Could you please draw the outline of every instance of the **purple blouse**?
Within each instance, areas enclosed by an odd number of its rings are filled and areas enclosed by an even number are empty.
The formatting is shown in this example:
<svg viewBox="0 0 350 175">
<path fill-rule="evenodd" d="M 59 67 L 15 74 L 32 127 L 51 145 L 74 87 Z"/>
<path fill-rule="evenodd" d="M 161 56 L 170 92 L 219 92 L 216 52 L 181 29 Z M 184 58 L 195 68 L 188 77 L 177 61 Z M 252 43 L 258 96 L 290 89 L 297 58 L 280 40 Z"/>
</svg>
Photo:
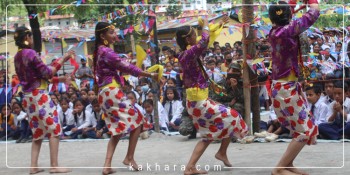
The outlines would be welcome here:
<svg viewBox="0 0 350 175">
<path fill-rule="evenodd" d="M 316 22 L 320 14 L 318 10 L 312 8 L 306 12 L 302 17 L 296 20 L 292 21 L 287 25 L 283 26 L 276 26 L 271 29 L 269 36 L 269 40 L 271 44 L 272 48 L 272 68 L 273 72 L 272 75 L 272 79 L 276 80 L 290 76 L 291 70 L 295 71 L 296 75 L 299 75 L 298 60 L 298 48 L 300 47 L 298 41 L 299 35 L 306 30 Z"/>
<path fill-rule="evenodd" d="M 139 76 L 139 74 L 143 71 L 137 67 L 136 66 L 125 61 L 116 54 L 111 48 L 104 46 L 99 46 L 97 54 L 98 59 L 97 62 L 97 68 L 96 72 L 98 79 L 98 83 L 99 87 L 101 87 L 111 83 L 113 79 L 114 78 L 117 82 L 121 84 L 121 78 L 118 73 L 118 71 L 122 71 L 121 72 L 130 74 L 134 76 Z"/>
<path fill-rule="evenodd" d="M 44 64 L 41 59 L 34 50 L 30 49 L 24 49 L 16 53 L 14 58 L 15 66 L 15 70 L 18 77 L 23 88 L 23 92 L 30 92 L 34 90 L 40 86 L 41 84 L 41 80 L 47 80 L 52 78 L 53 77 L 53 73 L 50 67 Z"/>
<path fill-rule="evenodd" d="M 183 52 L 179 55 L 179 61 L 182 67 L 183 73 L 183 82 L 185 89 L 189 88 L 198 87 L 202 89 L 208 87 L 208 83 L 203 74 L 199 64 L 198 64 L 197 60 L 202 53 L 207 48 L 209 40 L 209 34 L 207 33 L 202 33 L 202 38 L 197 45 L 192 46 L 190 49 Z"/>
</svg>

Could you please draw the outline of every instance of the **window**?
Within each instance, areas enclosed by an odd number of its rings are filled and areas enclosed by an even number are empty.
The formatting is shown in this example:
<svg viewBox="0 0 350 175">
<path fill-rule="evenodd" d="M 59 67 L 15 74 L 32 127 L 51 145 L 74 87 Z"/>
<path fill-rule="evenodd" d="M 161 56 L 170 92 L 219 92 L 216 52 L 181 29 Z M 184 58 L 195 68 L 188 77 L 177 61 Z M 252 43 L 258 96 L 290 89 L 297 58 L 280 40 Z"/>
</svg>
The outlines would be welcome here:
<svg viewBox="0 0 350 175">
<path fill-rule="evenodd" d="M 186 6 L 187 7 L 191 7 L 191 4 L 190 3 L 186 3 L 185 7 Z"/>
<path fill-rule="evenodd" d="M 201 4 L 201 1 L 197 1 L 197 4 Z"/>
<path fill-rule="evenodd" d="M 58 23 L 59 26 L 61 24 L 59 20 Z"/>
<path fill-rule="evenodd" d="M 66 21 L 66 25 L 69 25 L 71 23 L 68 21 Z"/>
<path fill-rule="evenodd" d="M 48 23 L 49 26 L 52 26 L 52 23 Z"/>
</svg>

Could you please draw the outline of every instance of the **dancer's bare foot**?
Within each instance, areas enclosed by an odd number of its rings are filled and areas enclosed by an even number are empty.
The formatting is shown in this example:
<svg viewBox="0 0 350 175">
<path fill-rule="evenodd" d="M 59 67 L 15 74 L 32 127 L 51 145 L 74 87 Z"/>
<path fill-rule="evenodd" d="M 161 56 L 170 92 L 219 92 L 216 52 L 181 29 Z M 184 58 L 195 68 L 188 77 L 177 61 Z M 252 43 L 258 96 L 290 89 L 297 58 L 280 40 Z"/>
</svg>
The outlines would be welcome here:
<svg viewBox="0 0 350 175">
<path fill-rule="evenodd" d="M 102 174 L 103 175 L 113 174 L 117 172 L 111 168 L 104 168 Z"/>
<path fill-rule="evenodd" d="M 291 168 L 286 168 L 287 170 L 301 175 L 310 175 L 308 173 L 298 169 L 295 167 L 293 166 L 295 165 L 290 164 L 292 165 L 287 166 Z"/>
<path fill-rule="evenodd" d="M 194 167 L 190 168 L 186 168 L 184 172 L 184 175 L 191 175 L 202 174 L 206 174 L 209 172 L 202 170 L 198 170 Z"/>
<path fill-rule="evenodd" d="M 229 161 L 227 157 L 227 155 L 223 155 L 219 153 L 216 153 L 215 158 L 223 162 L 225 166 L 230 167 L 232 167 L 232 165 Z"/>
<path fill-rule="evenodd" d="M 54 167 L 55 168 L 51 168 L 49 172 L 52 174 L 53 173 L 67 173 L 71 172 L 71 170 L 66 168 L 62 168 Z"/>
<path fill-rule="evenodd" d="M 35 168 L 31 168 L 29 174 L 36 174 L 42 172 L 44 172 L 44 169 Z"/>
<path fill-rule="evenodd" d="M 142 169 L 138 167 L 138 166 L 135 161 L 136 160 L 132 160 L 124 159 L 123 164 L 126 165 L 130 166 L 136 171 L 141 171 Z"/>
<path fill-rule="evenodd" d="M 272 171 L 271 175 L 299 175 L 301 174 L 295 173 L 293 172 L 283 168 L 276 168 Z"/>
</svg>

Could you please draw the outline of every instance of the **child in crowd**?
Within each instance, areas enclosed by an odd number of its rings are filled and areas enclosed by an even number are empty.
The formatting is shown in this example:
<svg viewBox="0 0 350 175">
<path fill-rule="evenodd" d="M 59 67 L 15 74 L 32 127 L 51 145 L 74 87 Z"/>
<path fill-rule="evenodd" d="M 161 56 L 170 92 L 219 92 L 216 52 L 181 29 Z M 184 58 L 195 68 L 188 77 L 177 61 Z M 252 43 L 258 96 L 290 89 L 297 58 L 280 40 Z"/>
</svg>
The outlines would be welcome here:
<svg viewBox="0 0 350 175">
<path fill-rule="evenodd" d="M 330 105 L 334 100 L 333 95 L 334 86 L 333 77 L 329 76 L 326 78 L 327 80 L 325 83 L 325 96 L 322 96 L 321 99 L 326 105 Z"/>
<path fill-rule="evenodd" d="M 308 107 L 311 112 L 313 115 L 315 120 L 315 124 L 317 125 L 327 122 L 327 115 L 329 112 L 329 107 L 324 102 L 321 98 L 322 90 L 322 86 L 319 84 L 311 84 L 307 86 L 305 90 L 308 103 L 309 103 Z"/>
<path fill-rule="evenodd" d="M 143 107 L 145 110 L 146 115 L 145 115 L 147 119 L 151 124 L 151 130 L 154 130 L 154 114 L 153 101 L 152 99 L 148 99 L 144 101 L 143 106 Z M 160 110 L 159 105 L 158 108 L 159 122 L 160 130 L 168 131 L 167 125 L 168 121 L 169 123 L 168 118 L 164 109 L 163 107 L 163 110 Z"/>
<path fill-rule="evenodd" d="M 88 91 L 89 93 L 88 89 L 84 88 L 82 88 L 80 92 L 80 98 L 82 101 L 84 106 L 86 109 L 87 110 L 91 112 L 92 110 L 91 105 L 88 107 L 90 108 L 86 108 L 90 103 L 90 101 L 88 99 Z"/>
<path fill-rule="evenodd" d="M 91 123 L 91 119 L 90 115 L 91 113 L 87 111 L 85 111 L 85 108 L 81 99 L 78 99 L 73 102 L 74 107 L 73 112 L 74 124 L 74 128 L 71 129 L 71 133 L 72 132 L 68 138 L 77 139 L 79 135 L 82 135 L 85 129 L 89 127 Z"/>
<path fill-rule="evenodd" d="M 92 117 L 93 115 L 94 120 L 96 120 L 96 124 L 95 128 L 96 134 L 96 138 L 107 138 L 109 137 L 107 133 L 108 133 L 108 129 L 106 125 L 104 120 L 103 113 L 97 99 L 96 98 L 92 100 L 91 104 L 93 108 Z"/>
<path fill-rule="evenodd" d="M 143 104 L 143 103 L 146 99 L 147 94 L 151 91 L 151 85 L 150 81 L 146 78 L 145 77 L 140 79 L 141 92 L 139 102 L 139 104 Z"/>
<path fill-rule="evenodd" d="M 26 113 L 25 114 L 24 109 L 22 106 L 21 102 L 17 101 L 12 106 L 12 112 L 15 116 L 15 120 L 14 118 L 16 124 L 19 129 L 20 135 L 19 139 L 16 140 L 16 143 L 24 143 L 29 142 L 32 140 L 28 137 L 31 135 L 31 130 L 29 126 L 28 117 Z"/>
<path fill-rule="evenodd" d="M 182 105 L 182 101 L 180 101 L 179 95 L 175 87 L 167 87 L 166 91 L 166 95 L 165 97 L 162 105 L 164 106 L 165 110 L 168 114 L 169 126 L 168 124 L 169 131 L 178 131 L 181 120 L 182 110 L 183 112 L 184 108 Z"/>
<path fill-rule="evenodd" d="M 63 136 L 67 136 L 68 135 L 64 132 L 71 131 L 72 128 L 74 128 L 74 122 L 73 111 L 70 107 L 69 109 L 69 102 L 70 102 L 68 98 L 64 97 L 62 97 L 60 101 L 60 104 L 61 108 L 62 109 L 58 110 L 58 114 L 60 122 L 62 129 L 63 133 L 62 131 Z"/>
<path fill-rule="evenodd" d="M 1 112 L 0 117 L 0 137 L 2 141 L 6 141 L 6 139 L 8 139 L 12 137 L 14 137 L 14 138 L 18 136 L 18 133 L 17 128 L 15 122 L 15 117 L 11 112 L 11 108 L 9 104 L 5 104 L 0 107 Z M 7 137 L 6 135 L 7 133 Z"/>
<path fill-rule="evenodd" d="M 344 99 L 344 95 L 343 91 L 344 89 L 348 89 L 348 85 L 343 83 L 342 81 L 338 81 L 334 83 L 334 89 L 333 94 L 334 100 L 329 106 L 330 108 L 327 119 L 328 122 L 319 124 L 319 131 L 321 138 L 333 140 L 338 140 L 342 138 L 343 136 L 343 131 L 349 131 L 349 124 L 348 126 L 349 120 L 348 116 L 350 113 L 350 99 L 346 97 Z M 349 135 L 350 133 L 345 133 L 345 135 Z"/>
</svg>

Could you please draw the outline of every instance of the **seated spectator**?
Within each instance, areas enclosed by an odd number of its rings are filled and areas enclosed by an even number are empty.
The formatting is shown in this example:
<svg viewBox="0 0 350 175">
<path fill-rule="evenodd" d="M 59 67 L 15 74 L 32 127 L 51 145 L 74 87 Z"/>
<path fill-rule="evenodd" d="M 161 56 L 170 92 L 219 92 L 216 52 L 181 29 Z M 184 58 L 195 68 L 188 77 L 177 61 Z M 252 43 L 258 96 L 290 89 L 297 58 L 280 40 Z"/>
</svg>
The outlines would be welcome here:
<svg viewBox="0 0 350 175">
<path fill-rule="evenodd" d="M 24 112 L 24 108 L 22 106 L 21 102 L 17 101 L 12 106 L 12 112 L 15 116 L 15 121 L 16 125 L 19 130 L 20 137 L 16 140 L 16 143 L 24 143 L 29 142 L 32 140 L 29 138 L 31 134 L 31 130 L 29 126 L 28 117 L 27 113 Z"/>
<path fill-rule="evenodd" d="M 342 81 L 338 81 L 334 83 L 334 91 L 333 95 L 334 97 L 334 101 L 330 104 L 330 108 L 327 119 L 328 121 L 327 123 L 323 123 L 319 124 L 319 133 L 321 137 L 321 138 L 333 140 L 337 140 L 341 139 L 343 135 L 343 131 L 349 131 L 349 125 L 348 116 L 350 113 L 350 99 L 346 97 L 344 98 L 343 87 L 345 88 L 344 89 L 348 89 L 348 85 L 343 83 Z M 349 135 L 350 133 L 346 133 L 346 135 Z"/>
<path fill-rule="evenodd" d="M 144 108 L 146 113 L 145 116 L 152 126 L 151 125 L 151 130 L 154 130 L 154 115 L 153 100 L 151 99 L 146 99 L 143 104 L 143 108 Z M 160 130 L 168 131 L 167 123 L 169 122 L 168 119 L 167 115 L 165 111 L 163 107 L 159 106 L 158 106 L 159 124 Z"/>
<path fill-rule="evenodd" d="M 179 95 L 177 91 L 174 87 L 168 87 L 165 92 L 166 92 L 166 95 L 164 99 L 163 105 L 165 109 L 165 110 L 168 114 L 169 126 L 168 124 L 169 131 L 178 131 L 181 120 L 182 110 L 183 112 L 184 108 L 182 105 L 182 101 L 180 101 Z"/>
<path fill-rule="evenodd" d="M 72 131 L 70 130 L 75 127 L 74 124 L 74 120 L 73 111 L 70 107 L 69 109 L 69 102 L 70 102 L 68 98 L 62 97 L 60 101 L 60 106 L 62 107 L 58 110 L 58 114 L 60 122 L 62 129 L 63 133 L 62 131 L 63 136 L 67 136 L 66 132 L 68 131 Z"/>
<path fill-rule="evenodd" d="M 0 115 L 0 140 L 4 141 L 11 138 L 15 139 L 19 137 L 19 131 L 15 123 L 15 118 L 14 114 L 11 113 L 11 108 L 9 104 L 5 104 L 0 107 L 1 114 Z M 7 131 L 7 137 L 6 134 L 6 129 Z"/>
<path fill-rule="evenodd" d="M 84 102 L 80 99 L 78 99 L 74 101 L 73 105 L 74 109 L 73 110 L 74 126 L 71 130 L 72 133 L 68 136 L 68 138 L 77 139 L 79 135 L 81 138 L 83 133 L 86 134 L 86 130 L 91 124 L 91 116 L 90 118 L 91 113 L 85 110 L 83 103 Z"/>
<path fill-rule="evenodd" d="M 111 136 L 108 133 L 109 131 L 105 122 L 103 113 L 97 99 L 94 99 L 91 103 L 93 107 L 93 111 L 92 115 L 96 120 L 96 127 L 95 125 L 96 131 L 96 138 L 108 138 Z"/>
<path fill-rule="evenodd" d="M 311 84 L 307 86 L 305 90 L 308 103 L 309 103 L 308 108 L 314 117 L 316 126 L 317 125 L 327 122 L 327 115 L 329 112 L 329 108 L 321 99 L 322 89 L 321 85 L 317 84 Z"/>
</svg>

